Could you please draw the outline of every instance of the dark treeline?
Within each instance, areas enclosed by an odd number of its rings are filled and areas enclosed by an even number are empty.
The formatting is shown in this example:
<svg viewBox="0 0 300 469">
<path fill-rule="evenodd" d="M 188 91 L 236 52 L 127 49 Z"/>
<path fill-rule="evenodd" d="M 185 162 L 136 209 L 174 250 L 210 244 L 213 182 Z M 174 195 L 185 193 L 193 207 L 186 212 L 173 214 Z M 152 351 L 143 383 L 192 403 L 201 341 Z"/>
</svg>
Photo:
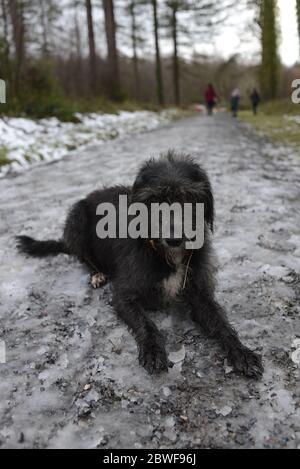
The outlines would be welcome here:
<svg viewBox="0 0 300 469">
<path fill-rule="evenodd" d="M 236 56 L 226 60 L 198 54 L 193 44 L 211 44 L 216 34 L 230 15 L 238 14 L 237 2 L 226 0 L 60 0 L 0 0 L 0 77 L 7 80 L 10 107 L 34 116 L 55 115 L 68 118 L 70 103 L 98 103 L 104 99 L 120 102 L 127 99 L 142 103 L 186 105 L 199 101 L 208 82 L 214 82 L 220 95 L 227 98 L 233 85 L 238 85 L 246 92 L 259 81 L 264 97 L 273 99 L 284 90 L 280 74 L 280 65 L 277 52 L 278 40 L 277 8 L 275 0 L 246 0 L 239 2 L 239 8 L 252 8 L 256 21 L 256 30 L 252 34 L 258 36 L 262 47 L 261 62 L 256 65 L 247 65 Z"/>
</svg>

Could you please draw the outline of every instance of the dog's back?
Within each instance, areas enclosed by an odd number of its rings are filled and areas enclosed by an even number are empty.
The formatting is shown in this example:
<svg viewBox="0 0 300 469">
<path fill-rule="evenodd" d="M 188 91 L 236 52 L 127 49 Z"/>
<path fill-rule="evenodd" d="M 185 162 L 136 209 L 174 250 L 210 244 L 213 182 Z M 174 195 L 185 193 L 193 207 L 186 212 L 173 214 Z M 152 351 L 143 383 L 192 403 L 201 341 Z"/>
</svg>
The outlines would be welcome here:
<svg viewBox="0 0 300 469">
<path fill-rule="evenodd" d="M 27 236 L 17 236 L 19 252 L 35 257 L 39 257 L 54 256 L 62 253 L 76 256 L 82 261 L 86 262 L 100 271 L 111 277 L 114 275 L 116 268 L 116 254 L 125 240 L 112 238 L 98 239 L 96 228 L 101 216 L 97 215 L 97 207 L 101 204 L 112 204 L 115 208 L 116 213 L 117 229 L 118 231 L 119 207 L 119 196 L 123 195 L 129 198 L 131 193 L 131 188 L 124 186 L 116 186 L 92 192 L 85 198 L 76 203 L 71 209 L 67 217 L 62 238 L 58 240 L 51 240 L 39 241 Z"/>
</svg>

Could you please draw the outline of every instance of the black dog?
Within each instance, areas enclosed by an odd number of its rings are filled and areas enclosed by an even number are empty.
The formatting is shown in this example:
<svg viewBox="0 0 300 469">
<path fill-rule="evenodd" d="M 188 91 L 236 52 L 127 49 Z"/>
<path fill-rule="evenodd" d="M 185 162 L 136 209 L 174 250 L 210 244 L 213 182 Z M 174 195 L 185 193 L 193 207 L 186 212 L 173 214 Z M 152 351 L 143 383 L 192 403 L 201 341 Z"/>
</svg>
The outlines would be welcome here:
<svg viewBox="0 0 300 469">
<path fill-rule="evenodd" d="M 227 320 L 224 310 L 214 299 L 214 273 L 210 235 L 213 229 L 214 215 L 214 203 L 210 183 L 206 174 L 191 158 L 170 152 L 157 160 L 149 160 L 141 169 L 132 187 L 118 186 L 94 192 L 74 205 L 67 218 L 62 241 L 37 241 L 25 236 L 18 237 L 20 249 L 23 253 L 38 257 L 67 253 L 75 256 L 92 267 L 98 273 L 91 278 L 94 287 L 101 286 L 108 279 L 113 284 L 113 301 L 115 309 L 133 333 L 139 350 L 139 361 L 150 373 L 168 370 L 168 361 L 163 338 L 156 326 L 147 316 L 147 310 L 157 310 L 173 300 L 186 305 L 191 312 L 194 319 L 208 336 L 216 339 L 226 353 L 229 361 L 236 371 L 253 378 L 260 378 L 263 372 L 261 357 L 243 345 Z M 197 250 L 186 250 L 184 240 L 175 238 L 165 239 L 99 239 L 96 233 L 96 226 L 99 221 L 96 211 L 97 206 L 104 202 L 111 202 L 118 211 L 119 195 L 127 195 L 130 203 L 141 202 L 148 206 L 154 202 L 182 203 L 191 202 L 205 203 L 205 239 L 203 247 Z"/>
</svg>

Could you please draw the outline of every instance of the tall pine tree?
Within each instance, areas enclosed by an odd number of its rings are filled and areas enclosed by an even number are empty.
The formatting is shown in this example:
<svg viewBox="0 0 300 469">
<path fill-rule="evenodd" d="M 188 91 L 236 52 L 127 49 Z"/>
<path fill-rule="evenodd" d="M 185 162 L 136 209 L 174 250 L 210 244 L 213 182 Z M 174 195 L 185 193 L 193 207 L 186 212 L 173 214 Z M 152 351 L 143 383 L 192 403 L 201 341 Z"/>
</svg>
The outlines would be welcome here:
<svg viewBox="0 0 300 469">
<path fill-rule="evenodd" d="M 105 25 L 107 48 L 107 56 L 109 72 L 109 91 L 111 99 L 121 99 L 122 95 L 120 79 L 119 64 L 119 59 L 116 36 L 116 29 L 117 27 L 115 19 L 114 4 L 114 0 L 102 0 L 103 7 L 105 20 Z"/>
<path fill-rule="evenodd" d="M 300 57 L 300 0 L 296 0 L 297 14 L 298 31 L 299 39 L 299 59 Z"/>
<path fill-rule="evenodd" d="M 160 106 L 164 104 L 164 97 L 163 80 L 162 69 L 161 58 L 159 38 L 159 28 L 158 11 L 158 7 L 157 0 L 151 0 L 152 7 L 153 13 L 153 27 L 155 42 L 156 69 L 156 81 L 157 95 Z"/>
<path fill-rule="evenodd" d="M 95 42 L 95 38 L 93 18 L 93 6 L 91 0 L 85 0 L 86 11 L 87 17 L 88 32 L 89 52 L 90 76 L 90 82 L 91 90 L 95 95 L 97 88 L 97 78 L 98 80 L 97 71 L 97 59 Z"/>
<path fill-rule="evenodd" d="M 260 16 L 261 34 L 262 56 L 262 60 L 260 73 L 261 89 L 265 99 L 275 99 L 277 95 L 279 76 L 278 40 L 277 33 L 277 0 L 260 0 Z"/>
</svg>

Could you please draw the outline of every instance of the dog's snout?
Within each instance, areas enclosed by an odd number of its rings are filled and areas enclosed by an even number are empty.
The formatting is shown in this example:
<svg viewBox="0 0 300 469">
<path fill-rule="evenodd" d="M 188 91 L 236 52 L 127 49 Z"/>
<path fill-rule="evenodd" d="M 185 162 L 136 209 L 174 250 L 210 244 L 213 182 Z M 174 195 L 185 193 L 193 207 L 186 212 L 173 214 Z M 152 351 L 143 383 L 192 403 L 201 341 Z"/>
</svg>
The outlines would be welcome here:
<svg viewBox="0 0 300 469">
<path fill-rule="evenodd" d="M 165 240 L 168 246 L 173 248 L 178 247 L 180 247 L 182 245 L 183 241 L 184 240 L 180 239 L 173 238 L 171 239 L 167 239 Z"/>
</svg>

